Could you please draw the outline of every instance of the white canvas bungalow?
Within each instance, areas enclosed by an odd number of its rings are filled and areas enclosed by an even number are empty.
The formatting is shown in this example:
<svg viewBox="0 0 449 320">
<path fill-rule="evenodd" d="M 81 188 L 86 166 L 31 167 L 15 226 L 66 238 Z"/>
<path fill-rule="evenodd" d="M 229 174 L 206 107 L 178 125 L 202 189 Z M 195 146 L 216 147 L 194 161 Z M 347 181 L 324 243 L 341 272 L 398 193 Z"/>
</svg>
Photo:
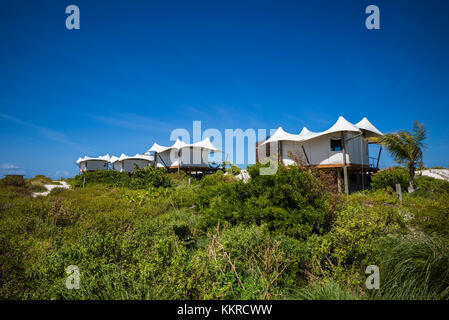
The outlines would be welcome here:
<svg viewBox="0 0 449 320">
<path fill-rule="evenodd" d="M 144 168 L 148 166 L 154 159 L 154 157 L 150 155 L 137 154 L 133 156 L 128 156 L 125 154 L 123 154 L 119 157 L 112 156 L 109 162 L 113 164 L 113 169 L 120 172 L 132 172 L 135 168 L 136 165 L 139 168 Z"/>
<path fill-rule="evenodd" d="M 78 164 L 80 173 L 89 171 L 104 170 L 108 170 L 108 165 L 110 158 L 110 154 L 105 154 L 107 155 L 96 157 L 96 158 L 84 156 L 83 158 L 79 158 L 76 162 Z"/>
<path fill-rule="evenodd" d="M 281 127 L 269 138 L 265 141 L 256 144 L 256 160 L 277 154 L 278 160 L 286 165 L 299 164 L 320 169 L 336 169 L 338 176 L 344 169 L 345 185 L 345 189 L 349 188 L 349 183 L 345 180 L 349 180 L 347 170 L 353 175 L 355 188 L 361 183 L 357 182 L 360 180 L 362 185 L 367 182 L 367 178 L 364 174 L 373 172 L 378 170 L 378 165 L 381 149 L 376 159 L 369 157 L 369 150 L 368 145 L 373 142 L 370 138 L 382 136 L 382 133 L 370 123 L 366 117 L 356 124 L 351 123 L 341 116 L 340 116 L 335 124 L 328 129 L 322 132 L 313 132 L 304 127 L 299 134 L 293 134 L 285 132 Z"/>
<path fill-rule="evenodd" d="M 199 142 L 190 144 L 187 144 L 177 139 L 175 143 L 170 147 L 162 146 L 156 143 L 145 153 L 147 154 L 154 153 L 154 159 L 156 167 L 163 167 L 172 170 L 199 171 L 212 171 L 216 169 L 211 167 L 208 159 L 210 152 L 215 152 L 219 151 L 211 142 L 209 138 L 207 138 Z"/>
</svg>

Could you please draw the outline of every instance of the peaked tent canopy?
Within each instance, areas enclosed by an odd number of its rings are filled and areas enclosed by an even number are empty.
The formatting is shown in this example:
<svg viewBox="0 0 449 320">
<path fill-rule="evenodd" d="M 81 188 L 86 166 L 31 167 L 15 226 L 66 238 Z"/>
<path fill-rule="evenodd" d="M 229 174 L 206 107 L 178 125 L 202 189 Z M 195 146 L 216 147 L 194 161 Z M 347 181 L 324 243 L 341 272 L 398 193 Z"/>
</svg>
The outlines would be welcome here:
<svg viewBox="0 0 449 320">
<path fill-rule="evenodd" d="M 176 141 L 173 145 L 168 147 L 159 145 L 160 144 L 154 143 L 153 146 L 145 153 L 147 154 L 150 152 L 154 152 L 161 153 L 168 150 L 173 149 L 180 149 L 193 147 L 198 148 L 206 149 L 212 151 L 218 151 L 218 150 L 211 142 L 209 137 L 208 137 L 203 140 L 202 141 L 190 144 L 186 144 L 185 142 L 181 141 L 178 138 Z"/>
<path fill-rule="evenodd" d="M 269 139 L 265 141 L 262 145 L 268 143 L 278 141 L 296 141 L 300 142 L 305 141 L 328 134 L 339 132 L 344 132 L 344 131 L 361 133 L 363 129 L 375 136 L 383 135 L 382 133 L 370 123 L 365 116 L 360 122 L 355 125 L 346 120 L 344 117 L 340 116 L 333 126 L 326 130 L 321 132 L 315 132 L 309 131 L 305 126 L 301 131 L 299 135 L 292 134 L 285 132 L 280 126 L 277 130 Z"/>
<path fill-rule="evenodd" d="M 360 129 L 345 119 L 344 117 L 340 116 L 337 121 L 332 127 L 325 131 L 319 134 L 321 135 L 338 132 L 347 131 L 356 132 L 360 132 Z"/>
<path fill-rule="evenodd" d="M 190 146 L 193 147 L 206 149 L 212 151 L 218 151 L 218 150 L 211 142 L 209 137 L 208 137 L 203 140 L 199 142 L 191 144 Z"/>
<path fill-rule="evenodd" d="M 154 145 L 145 153 L 154 152 L 160 153 L 165 151 L 169 149 L 170 149 L 170 147 L 162 146 L 156 143 L 152 144 Z"/>
<path fill-rule="evenodd" d="M 109 154 L 105 154 L 107 155 L 96 157 L 90 157 L 84 156 L 82 159 L 81 157 L 75 162 L 78 163 L 79 163 L 92 160 L 96 160 L 105 161 L 109 162 L 109 161 L 111 158 Z"/>
<path fill-rule="evenodd" d="M 171 149 L 178 149 L 178 150 L 189 146 L 189 145 L 182 141 L 178 139 L 177 139 L 173 145 L 172 144 Z"/>
<path fill-rule="evenodd" d="M 127 156 L 126 154 L 122 153 L 122 154 L 120 157 L 112 156 L 109 161 L 109 162 L 114 163 L 118 161 L 131 160 L 140 160 L 153 161 L 154 159 L 152 156 L 148 155 L 137 154 L 133 156 Z"/>
<path fill-rule="evenodd" d="M 299 135 L 302 141 L 304 139 L 309 139 L 316 136 L 316 135 L 320 133 L 314 132 L 313 132 L 309 130 L 305 127 L 304 126 Z"/>
<path fill-rule="evenodd" d="M 301 140 L 300 135 L 291 134 L 284 131 L 282 127 L 279 127 L 273 135 L 267 140 L 262 144 L 264 144 L 273 142 L 278 141 L 299 141 Z"/>
<path fill-rule="evenodd" d="M 354 125 L 357 127 L 370 133 L 375 136 L 382 136 L 383 134 L 375 127 L 370 122 L 365 116 L 361 121 Z"/>
</svg>

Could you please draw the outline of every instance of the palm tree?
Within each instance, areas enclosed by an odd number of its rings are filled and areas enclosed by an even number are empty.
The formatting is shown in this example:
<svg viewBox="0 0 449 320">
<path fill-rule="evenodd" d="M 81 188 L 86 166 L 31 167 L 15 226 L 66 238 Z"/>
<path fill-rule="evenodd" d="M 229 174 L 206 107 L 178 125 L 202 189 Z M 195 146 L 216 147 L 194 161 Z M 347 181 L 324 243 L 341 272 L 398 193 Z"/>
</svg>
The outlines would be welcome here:
<svg viewBox="0 0 449 320">
<path fill-rule="evenodd" d="M 396 162 L 406 165 L 408 169 L 410 177 L 408 191 L 412 193 L 415 189 L 414 179 L 415 175 L 415 170 L 423 165 L 423 150 L 426 146 L 423 142 L 427 137 L 427 133 L 424 124 L 420 124 L 417 120 L 413 124 L 413 128 L 411 133 L 406 131 L 400 131 L 390 134 L 386 134 L 378 139 L 379 142 L 386 147 L 388 151 L 392 154 Z"/>
</svg>

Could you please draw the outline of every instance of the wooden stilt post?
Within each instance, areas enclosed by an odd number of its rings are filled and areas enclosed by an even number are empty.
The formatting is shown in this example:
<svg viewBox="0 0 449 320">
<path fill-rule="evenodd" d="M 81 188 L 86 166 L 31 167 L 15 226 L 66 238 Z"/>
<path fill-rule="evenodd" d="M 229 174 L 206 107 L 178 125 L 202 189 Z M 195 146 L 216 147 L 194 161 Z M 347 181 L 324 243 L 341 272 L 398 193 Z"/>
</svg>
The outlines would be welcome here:
<svg viewBox="0 0 449 320">
<path fill-rule="evenodd" d="M 347 169 L 346 154 L 345 137 L 344 132 L 341 132 L 342 147 L 343 155 L 343 162 L 344 166 L 343 168 L 344 178 L 344 182 L 345 194 L 347 195 L 349 194 L 348 175 Z"/>
<path fill-rule="evenodd" d="M 278 163 L 282 164 L 282 142 L 280 139 L 278 142 Z"/>
<path fill-rule="evenodd" d="M 183 149 L 179 149 L 178 154 L 178 175 L 180 175 L 181 161 L 181 150 Z"/>
<path fill-rule="evenodd" d="M 340 168 L 335 169 L 337 170 L 337 189 L 340 194 L 342 192 L 341 183 L 341 173 Z"/>
</svg>

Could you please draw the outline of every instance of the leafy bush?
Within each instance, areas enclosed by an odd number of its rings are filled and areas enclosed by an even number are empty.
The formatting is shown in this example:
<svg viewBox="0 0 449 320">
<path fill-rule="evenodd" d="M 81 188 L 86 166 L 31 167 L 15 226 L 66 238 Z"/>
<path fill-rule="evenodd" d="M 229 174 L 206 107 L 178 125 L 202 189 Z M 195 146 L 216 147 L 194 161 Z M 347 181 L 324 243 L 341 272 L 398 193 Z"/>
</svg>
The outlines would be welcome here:
<svg viewBox="0 0 449 320">
<path fill-rule="evenodd" d="M 228 161 L 224 161 L 223 163 L 223 167 L 225 171 L 229 174 L 237 175 L 240 174 L 241 170 L 240 168 L 234 165 L 230 162 Z M 229 166 L 229 168 L 226 167 Z"/>
<path fill-rule="evenodd" d="M 58 184 L 58 182 L 55 182 L 50 178 L 43 175 L 37 175 L 33 178 L 25 180 L 28 182 L 26 183 L 38 182 L 42 184 Z"/>
<path fill-rule="evenodd" d="M 151 187 L 170 187 L 172 184 L 172 180 L 166 173 L 165 169 L 159 168 L 145 167 L 147 168 L 137 169 L 131 172 L 120 172 L 113 170 L 101 170 L 83 173 L 74 177 L 70 182 L 73 187 L 82 187 L 83 185 L 96 184 L 104 184 L 116 187 L 125 187 L 133 189 L 143 189 Z"/>
<path fill-rule="evenodd" d="M 404 204 L 405 210 L 411 218 L 409 223 L 416 229 L 426 232 L 427 234 L 431 234 L 435 233 L 441 236 L 449 237 L 449 194 L 443 193 L 443 194 L 428 196 L 430 195 L 418 195 L 423 190 L 418 190 L 411 194 L 404 197 Z"/>
<path fill-rule="evenodd" d="M 0 185 L 6 186 L 10 186 L 21 187 L 25 186 L 25 181 L 22 176 L 14 175 L 9 175 L 2 179 L 0 179 Z"/>
<path fill-rule="evenodd" d="M 404 168 L 400 167 L 396 167 L 394 168 L 389 168 L 378 172 L 373 176 L 371 181 L 371 185 L 373 189 L 386 189 L 389 187 L 395 190 L 395 185 L 400 182 L 403 191 L 407 190 L 409 182 L 409 175 L 408 171 Z"/>
<path fill-rule="evenodd" d="M 204 215 L 202 221 L 206 227 L 215 225 L 220 221 L 227 221 L 233 224 L 242 223 L 250 224 L 254 223 L 259 224 L 266 223 L 270 231 L 284 233 L 296 237 L 306 237 L 313 233 L 323 233 L 327 231 L 332 220 L 332 216 L 325 195 L 318 186 L 315 179 L 310 173 L 295 166 L 288 168 L 280 167 L 275 175 L 260 175 L 258 170 L 259 166 L 255 165 L 248 168 L 252 179 L 247 183 L 240 182 L 230 183 L 223 182 L 210 186 L 205 186 L 197 192 L 197 202 L 200 212 Z"/>
<path fill-rule="evenodd" d="M 7 206 L 11 206 L 9 202 L 13 200 L 18 198 L 27 197 L 31 196 L 31 191 L 24 187 L 10 186 L 5 186 L 1 184 L 0 185 L 0 205 L 4 202 L 6 207 Z"/>
<path fill-rule="evenodd" d="M 429 196 L 432 195 L 440 196 L 442 194 L 449 194 L 449 181 L 447 181 L 426 176 L 419 176 L 415 178 L 417 189 L 417 194 Z"/>
<path fill-rule="evenodd" d="M 43 192 L 47 191 L 47 189 L 43 184 L 39 183 L 33 183 L 29 185 L 28 189 L 33 192 Z"/>
<path fill-rule="evenodd" d="M 86 187 L 67 190 L 54 189 L 48 197 L 31 198 L 28 188 L 0 185 L 0 298 L 7 299 L 270 299 L 437 298 L 447 298 L 447 238 L 441 238 L 433 244 L 426 244 L 424 233 L 449 237 L 449 196 L 442 187 L 424 187 L 419 191 L 432 190 L 427 193 L 404 194 L 402 206 L 390 188 L 353 194 L 348 197 L 327 192 L 323 185 L 327 179 L 318 179 L 308 172 L 296 167 L 280 167 L 276 174 L 264 177 L 259 174 L 260 164 L 247 168 L 253 179 L 244 183 L 220 172 L 197 181 L 185 175 L 167 174 L 163 171 L 142 172 L 137 175 L 103 172 L 86 174 Z M 365 289 L 365 267 L 372 264 L 381 266 L 381 285 L 386 278 L 388 284 L 376 293 Z M 65 267 L 77 264 L 81 273 L 80 290 L 67 290 L 64 284 L 67 276 Z M 405 238 L 401 249 L 389 240 L 391 236 L 400 239 L 408 231 L 423 237 Z M 71 179 L 72 184 L 83 182 L 82 175 Z M 413 268 L 399 261 L 412 261 Z M 419 283 L 416 292 L 410 289 Z"/>
<path fill-rule="evenodd" d="M 215 185 L 221 182 L 234 182 L 236 181 L 234 177 L 230 175 L 225 175 L 223 171 L 219 170 L 213 174 L 205 175 L 200 181 L 200 185 L 202 186 Z"/>
<path fill-rule="evenodd" d="M 379 263 L 378 250 L 383 246 L 383 238 L 389 234 L 401 232 L 404 226 L 403 219 L 393 207 L 367 207 L 357 201 L 347 203 L 337 215 L 331 230 L 323 236 L 313 235 L 307 241 L 307 251 L 310 257 L 306 260 L 310 261 L 308 270 L 312 279 L 331 279 L 344 288 L 359 289 L 362 294 L 363 283 L 366 277 L 364 273 L 366 266 Z"/>
<path fill-rule="evenodd" d="M 54 188 L 50 191 L 49 195 L 54 196 L 58 195 L 67 190 L 67 189 L 60 187 L 56 187 Z"/>
</svg>

